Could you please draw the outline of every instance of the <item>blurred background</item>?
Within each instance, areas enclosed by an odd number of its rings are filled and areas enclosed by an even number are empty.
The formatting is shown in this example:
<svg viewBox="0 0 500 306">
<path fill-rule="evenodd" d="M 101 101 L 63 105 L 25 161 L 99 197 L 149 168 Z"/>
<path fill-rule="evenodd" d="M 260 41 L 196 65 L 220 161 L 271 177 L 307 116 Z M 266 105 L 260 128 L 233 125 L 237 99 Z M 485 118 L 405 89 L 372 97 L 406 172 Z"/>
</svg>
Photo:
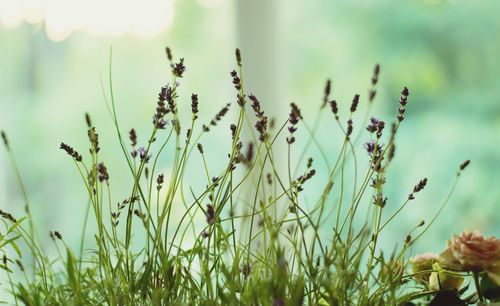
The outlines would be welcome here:
<svg viewBox="0 0 500 306">
<path fill-rule="evenodd" d="M 395 117 L 401 88 L 408 85 L 411 95 L 406 118 L 397 138 L 397 155 L 387 180 L 388 212 L 396 209 L 421 178 L 428 177 L 428 187 L 409 205 L 384 237 L 389 249 L 402 240 L 407 232 L 422 219 L 429 220 L 447 195 L 459 164 L 468 157 L 472 161 L 443 214 L 412 252 L 439 251 L 444 248 L 444 240 L 464 229 L 478 229 L 490 235 L 500 235 L 500 2 L 496 0 L 417 0 L 399 1 L 379 0 L 339 1 L 259 0 L 251 1 L 211 0 L 86 1 L 78 0 L 0 0 L 0 128 L 7 131 L 27 187 L 35 220 L 40 231 L 60 230 L 71 243 L 77 245 L 87 201 L 85 189 L 72 162 L 58 147 L 62 140 L 86 154 L 87 142 L 84 112 L 90 113 L 101 138 L 102 155 L 110 172 L 114 203 L 124 198 L 129 187 L 129 173 L 120 151 L 104 98 L 109 95 L 108 72 L 110 48 L 113 48 L 113 83 L 120 121 L 125 133 L 134 126 L 143 142 L 151 129 L 151 119 L 160 87 L 170 80 L 164 46 L 171 46 L 175 58 L 184 57 L 187 69 L 181 85 L 181 109 L 189 113 L 190 92 L 199 93 L 201 118 L 206 123 L 225 103 L 235 101 L 229 73 L 234 67 L 234 48 L 242 48 L 247 89 L 260 97 L 266 110 L 282 122 L 287 119 L 289 102 L 296 101 L 311 124 L 321 104 L 325 79 L 332 78 L 332 96 L 338 101 L 342 114 L 346 115 L 354 94 L 361 94 L 360 111 L 354 119 L 355 125 L 363 121 L 373 68 L 377 62 L 381 65 L 378 93 L 372 111 L 379 118 L 390 121 Z M 5 151 L 0 150 L 0 209 L 22 214 L 23 200 Z M 326 114 L 316 135 L 330 157 L 336 158 L 342 136 Z M 228 131 L 228 120 L 204 142 L 206 147 Z M 226 150 L 214 151 L 214 164 L 224 164 Z M 310 181 L 311 196 L 322 188 L 319 177 Z M 168 174 L 169 161 L 167 156 L 160 164 Z M 364 133 L 357 145 L 363 155 Z M 364 169 L 366 161 L 361 158 L 360 167 Z"/>
</svg>

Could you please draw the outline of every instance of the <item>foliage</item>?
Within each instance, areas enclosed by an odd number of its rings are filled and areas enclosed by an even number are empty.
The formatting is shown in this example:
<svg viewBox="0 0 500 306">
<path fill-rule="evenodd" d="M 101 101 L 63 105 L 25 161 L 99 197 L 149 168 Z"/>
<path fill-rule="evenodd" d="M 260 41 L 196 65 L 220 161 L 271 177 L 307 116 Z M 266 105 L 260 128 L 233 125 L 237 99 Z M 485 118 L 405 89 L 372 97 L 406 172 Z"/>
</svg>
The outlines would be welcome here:
<svg viewBox="0 0 500 306">
<path fill-rule="evenodd" d="M 110 185 L 112 178 L 100 156 L 101 145 L 97 131 L 90 117 L 86 116 L 90 149 L 85 156 L 69 145 L 62 143 L 61 147 L 74 162 L 88 195 L 89 207 L 85 221 L 92 214 L 97 225 L 94 243 L 77 253 L 67 246 L 62 233 L 51 230 L 50 235 L 60 255 L 55 260 L 49 257 L 40 243 L 29 212 L 28 196 L 24 191 L 27 217 L 17 221 L 11 214 L 1 212 L 7 233 L 0 236 L 0 251 L 4 254 L 2 267 L 9 277 L 10 292 L 15 303 L 29 305 L 205 305 L 235 304 L 250 305 L 411 305 L 459 298 L 468 288 L 444 288 L 439 280 L 448 275 L 463 276 L 469 273 L 444 270 L 439 266 L 408 274 L 408 249 L 432 224 L 449 200 L 448 196 L 429 223 L 417 221 L 410 233 L 402 235 L 402 244 L 391 253 L 381 251 L 377 244 L 386 227 L 426 187 L 427 179 L 420 180 L 396 211 L 385 213 L 387 199 L 384 194 L 388 168 L 395 155 L 395 137 L 405 117 L 410 93 L 406 87 L 402 90 L 394 125 L 389 130 L 384 122 L 365 114 L 359 134 L 354 133 L 354 119 L 361 96 L 356 94 L 348 111 L 348 120 L 342 121 L 337 102 L 331 99 L 331 82 L 327 82 L 321 107 L 313 126 L 308 125 L 297 106 L 291 103 L 289 118 L 280 125 L 269 119 L 258 98 L 244 91 L 241 53 L 236 51 L 237 70 L 230 72 L 236 92 L 235 103 L 223 106 L 208 124 L 198 124 L 198 95 L 191 95 L 191 120 L 181 118 L 178 87 L 185 73 L 184 60 L 174 61 L 171 50 L 167 48 L 167 57 L 170 62 L 172 81 L 160 90 L 150 137 L 140 147 L 138 134 L 132 129 L 127 140 L 119 124 L 110 73 L 110 98 L 108 106 L 131 180 L 130 192 L 118 202 L 112 195 Z M 307 145 L 321 147 L 315 137 L 317 122 L 325 113 L 339 129 L 343 142 L 336 157 L 321 155 L 325 166 L 317 167 L 314 158 L 305 158 L 306 151 L 300 152 L 296 168 L 292 163 L 298 128 L 308 132 Z M 237 121 L 230 125 L 228 161 L 223 169 L 214 169 L 208 157 L 209 150 L 219 155 L 223 145 L 214 143 L 205 146 L 200 142 L 203 136 L 222 123 L 231 108 L 237 108 Z M 17 241 L 23 241 L 31 251 L 33 275 L 21 281 L 11 277 L 14 262 L 24 272 L 23 259 Z M 326 178 L 313 206 L 307 206 L 303 188 L 320 174 Z M 370 159 L 364 173 L 358 169 L 356 149 L 365 127 L 369 136 L 364 148 Z M 498 298 L 498 288 L 483 272 L 484 296 L 473 293 L 465 301 L 475 302 L 478 298 Z M 367 102 L 373 105 L 380 69 L 377 64 L 373 76 Z M 173 156 L 170 173 L 158 173 L 157 162 L 166 156 Z M 21 186 L 22 182 L 6 133 L 1 133 Z M 194 176 L 205 178 L 206 186 L 197 190 L 190 182 Z M 468 162 L 459 167 L 450 195 Z M 328 222 L 335 224 L 326 236 L 320 230 Z M 428 279 L 438 277 L 438 287 L 432 290 Z M 251 143 L 243 144 L 244 134 L 252 138 Z M 199 162 L 198 172 L 188 167 Z M 18 253 L 9 255 L 10 247 Z M 355 226 L 361 220 L 363 227 Z"/>
</svg>

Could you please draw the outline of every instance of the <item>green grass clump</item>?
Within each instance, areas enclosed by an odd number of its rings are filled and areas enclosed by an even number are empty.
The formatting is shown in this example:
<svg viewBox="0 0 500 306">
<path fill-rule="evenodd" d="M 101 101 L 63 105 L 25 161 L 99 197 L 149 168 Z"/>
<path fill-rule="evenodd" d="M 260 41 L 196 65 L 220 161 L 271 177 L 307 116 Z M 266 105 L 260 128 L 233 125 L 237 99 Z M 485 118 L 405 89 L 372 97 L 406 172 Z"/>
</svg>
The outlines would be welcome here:
<svg viewBox="0 0 500 306">
<path fill-rule="evenodd" d="M 398 305 L 429 302 L 441 290 L 431 290 L 428 284 L 408 272 L 408 249 L 430 226 L 449 199 L 445 200 L 430 223 L 417 222 L 408 233 L 402 234 L 400 246 L 390 254 L 379 249 L 378 242 L 386 227 L 427 184 L 427 178 L 419 181 L 396 211 L 387 211 L 384 189 L 388 167 L 394 158 L 395 138 L 406 113 L 409 89 L 403 88 L 394 124 L 388 128 L 383 121 L 368 117 L 369 107 L 359 134 L 353 135 L 353 118 L 360 101 L 359 94 L 354 97 L 346 122 L 340 119 L 337 102 L 330 98 L 330 81 L 325 88 L 324 99 L 312 127 L 303 120 L 300 109 L 292 102 L 288 118 L 279 124 L 269 120 L 258 98 L 245 92 L 240 51 L 236 52 L 237 69 L 230 73 L 236 90 L 235 103 L 223 107 L 207 125 L 199 124 L 198 95 L 191 95 L 191 118 L 181 118 L 178 107 L 185 107 L 179 100 L 177 88 L 185 72 L 184 60 L 175 61 L 169 48 L 166 54 L 171 65 L 172 82 L 161 89 L 154 114 L 150 138 L 140 147 L 136 131 L 132 129 L 127 138 L 119 125 L 110 77 L 110 96 L 108 106 L 132 185 L 128 193 L 120 199 L 112 198 L 109 183 L 112 178 L 100 156 L 99 134 L 87 114 L 89 154 L 84 156 L 71 146 L 63 143 L 61 147 L 73 160 L 88 195 L 89 207 L 87 217 L 94 216 L 96 224 L 95 242 L 75 252 L 66 245 L 62 232 L 49 232 L 59 255 L 57 259 L 49 259 L 40 243 L 30 215 L 28 198 L 23 188 L 26 201 L 26 217 L 17 220 L 10 213 L 2 212 L 4 228 L 0 237 L 0 248 L 8 281 L 2 281 L 4 292 L 11 292 L 6 298 L 17 304 L 36 305 Z M 343 140 L 336 156 L 325 156 L 315 135 L 321 114 L 327 115 Z M 225 120 L 231 107 L 238 115 L 227 133 L 229 145 L 226 155 L 221 144 L 201 145 L 202 137 Z M 324 179 L 321 191 L 315 195 L 313 205 L 305 205 L 304 189 L 314 176 Z M 362 151 L 370 157 L 366 169 L 358 168 L 357 156 L 358 140 L 363 137 L 370 138 Z M 223 169 L 214 169 L 206 153 L 211 150 L 228 160 Z M 294 154 L 298 128 L 308 134 L 306 149 Z M 159 173 L 157 163 L 165 155 L 173 157 L 169 175 Z M 379 71 L 377 64 L 367 101 L 371 107 L 375 97 Z M 315 160 L 306 157 L 308 147 L 317 147 L 324 166 L 316 167 Z M 34 272 L 23 281 L 11 278 L 14 269 L 26 270 Z M 6 134 L 1 132 L 8 154 L 16 165 Z M 26 245 L 32 256 L 22 256 L 20 244 Z M 205 188 L 194 188 L 200 179 L 204 180 Z M 243 135 L 252 140 L 243 145 Z M 195 162 L 198 172 L 189 168 Z M 16 174 L 22 186 L 22 181 L 16 166 Z M 430 273 L 435 270 L 427 270 L 416 274 Z"/>
</svg>

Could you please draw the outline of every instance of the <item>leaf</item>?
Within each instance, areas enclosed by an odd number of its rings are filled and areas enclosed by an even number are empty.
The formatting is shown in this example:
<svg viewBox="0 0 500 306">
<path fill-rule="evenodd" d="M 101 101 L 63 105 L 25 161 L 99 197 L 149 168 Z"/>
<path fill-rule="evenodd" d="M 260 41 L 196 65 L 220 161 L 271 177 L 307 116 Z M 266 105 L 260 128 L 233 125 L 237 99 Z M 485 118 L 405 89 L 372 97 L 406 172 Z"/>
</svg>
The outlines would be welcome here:
<svg viewBox="0 0 500 306">
<path fill-rule="evenodd" d="M 24 303 L 24 305 L 25 305 L 29 306 L 34 304 L 32 299 L 30 298 L 30 294 L 28 290 L 21 284 L 18 284 L 18 292 L 20 292 L 16 294 L 16 297 Z"/>
<path fill-rule="evenodd" d="M 10 242 L 11 245 L 14 249 L 20 258 L 22 258 L 22 254 L 20 249 L 17 244 L 13 241 Z"/>
<path fill-rule="evenodd" d="M 21 219 L 17 220 L 17 222 L 12 225 L 9 229 L 6 234 L 7 235 L 14 231 L 27 217 L 22 217 Z"/>
<path fill-rule="evenodd" d="M 495 300 L 500 299 L 500 287 L 495 284 L 490 278 L 488 275 L 484 275 L 481 277 L 480 284 L 481 290 L 483 294 L 483 296 L 489 300 Z"/>
<path fill-rule="evenodd" d="M 74 258 L 70 250 L 68 248 L 67 251 L 67 261 L 66 265 L 69 283 L 72 289 L 76 291 L 77 285 L 76 276 L 75 278 L 75 273 Z"/>
<path fill-rule="evenodd" d="M 490 280 L 494 282 L 497 286 L 500 286 L 500 262 L 498 263 L 497 263 L 485 270 Z"/>
<path fill-rule="evenodd" d="M 458 293 L 460 294 L 458 295 L 461 295 L 465 293 L 469 288 L 470 287 L 470 283 L 468 283 L 468 284 L 460 289 Z"/>
<path fill-rule="evenodd" d="M 4 270 L 10 273 L 14 272 L 8 268 L 8 266 L 1 264 L 0 265 L 0 269 Z"/>
<path fill-rule="evenodd" d="M 290 292 L 290 296 L 287 305 L 303 305 L 304 293 L 305 284 L 304 281 L 303 277 L 298 277 L 293 283 Z"/>
<path fill-rule="evenodd" d="M 21 235 L 17 235 L 19 236 L 16 236 L 7 240 L 6 240 L 0 244 L 0 248 L 2 248 L 4 246 L 9 244 L 18 239 Z"/>
</svg>

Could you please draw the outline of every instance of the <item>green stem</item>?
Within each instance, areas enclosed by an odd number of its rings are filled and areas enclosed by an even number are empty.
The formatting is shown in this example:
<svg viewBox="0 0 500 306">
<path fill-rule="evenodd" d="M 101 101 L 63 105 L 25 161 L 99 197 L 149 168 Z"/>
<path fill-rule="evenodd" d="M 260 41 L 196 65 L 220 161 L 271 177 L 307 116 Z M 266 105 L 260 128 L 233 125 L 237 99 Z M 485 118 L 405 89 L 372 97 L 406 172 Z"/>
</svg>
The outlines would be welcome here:
<svg viewBox="0 0 500 306">
<path fill-rule="evenodd" d="M 479 273 L 475 271 L 473 272 L 472 273 L 473 277 L 476 290 L 476 291 L 478 295 L 479 301 L 483 303 L 485 302 L 485 300 L 482 294 L 479 281 Z"/>
</svg>

